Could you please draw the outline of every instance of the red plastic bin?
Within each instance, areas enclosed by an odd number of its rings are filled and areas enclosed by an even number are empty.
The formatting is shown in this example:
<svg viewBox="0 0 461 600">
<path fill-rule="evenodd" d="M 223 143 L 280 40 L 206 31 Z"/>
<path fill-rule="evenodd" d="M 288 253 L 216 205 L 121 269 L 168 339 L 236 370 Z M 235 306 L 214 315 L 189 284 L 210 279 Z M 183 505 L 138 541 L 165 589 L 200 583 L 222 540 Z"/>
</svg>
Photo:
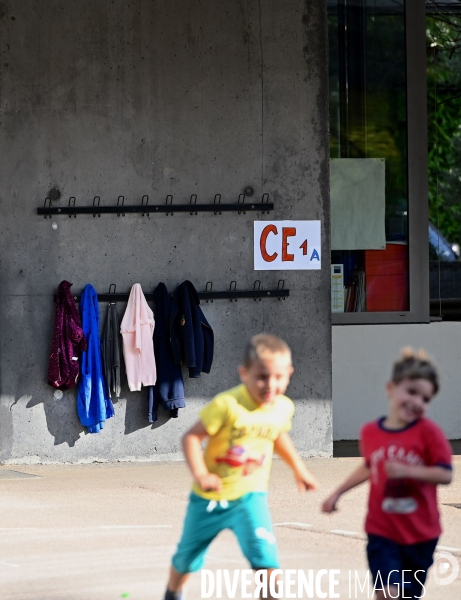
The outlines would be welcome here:
<svg viewBox="0 0 461 600">
<path fill-rule="evenodd" d="M 387 244 L 385 250 L 365 250 L 366 303 L 366 311 L 371 312 L 405 311 L 409 309 L 408 286 L 408 246 L 404 244 Z"/>
</svg>

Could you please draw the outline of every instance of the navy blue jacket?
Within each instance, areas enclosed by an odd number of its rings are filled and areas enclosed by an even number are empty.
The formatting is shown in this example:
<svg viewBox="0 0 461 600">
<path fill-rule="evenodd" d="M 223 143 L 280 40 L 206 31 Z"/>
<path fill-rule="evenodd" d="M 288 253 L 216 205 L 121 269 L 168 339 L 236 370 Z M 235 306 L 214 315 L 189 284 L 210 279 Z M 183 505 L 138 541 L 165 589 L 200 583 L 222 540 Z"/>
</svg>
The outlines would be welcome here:
<svg viewBox="0 0 461 600">
<path fill-rule="evenodd" d="M 209 373 L 212 365 L 214 346 L 214 334 L 200 307 L 200 302 L 197 291 L 190 281 L 185 281 L 174 291 L 170 312 L 170 332 L 172 349 L 176 365 L 184 362 L 189 369 L 189 377 L 194 378 L 200 377 L 201 372 Z"/>
<path fill-rule="evenodd" d="M 171 303 L 170 296 L 164 283 L 159 283 L 154 292 L 155 312 L 155 326 L 153 340 L 157 374 L 157 385 L 148 387 L 148 398 L 149 410 L 148 414 L 149 422 L 155 422 L 158 418 L 158 406 L 160 402 L 165 410 L 170 411 L 170 416 L 177 417 L 177 409 L 185 407 L 184 388 L 181 365 L 176 364 L 170 341 L 169 320 Z"/>
</svg>

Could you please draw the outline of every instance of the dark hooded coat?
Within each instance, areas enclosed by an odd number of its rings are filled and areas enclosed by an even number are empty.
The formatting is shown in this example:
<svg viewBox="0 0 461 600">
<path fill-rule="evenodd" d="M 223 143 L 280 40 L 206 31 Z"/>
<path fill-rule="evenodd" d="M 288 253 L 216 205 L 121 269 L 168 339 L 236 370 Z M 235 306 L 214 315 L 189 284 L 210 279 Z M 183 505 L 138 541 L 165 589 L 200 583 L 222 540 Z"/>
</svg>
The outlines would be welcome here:
<svg viewBox="0 0 461 600">
<path fill-rule="evenodd" d="M 191 281 L 184 281 L 174 292 L 169 316 L 170 326 L 171 345 L 176 365 L 184 362 L 189 369 L 189 378 L 198 378 L 202 372 L 209 373 L 212 366 L 214 346 L 214 334 L 200 307 L 200 300 L 197 292 Z"/>
<path fill-rule="evenodd" d="M 158 418 L 158 408 L 159 404 L 174 417 L 178 417 L 178 408 L 185 408 L 184 387 L 181 365 L 176 363 L 170 340 L 170 319 L 171 301 L 170 296 L 164 283 L 159 283 L 154 292 L 155 312 L 155 328 L 153 338 L 157 375 L 157 381 L 155 386 L 148 388 L 148 401 L 149 409 L 148 414 L 149 422 L 155 422 Z"/>
</svg>

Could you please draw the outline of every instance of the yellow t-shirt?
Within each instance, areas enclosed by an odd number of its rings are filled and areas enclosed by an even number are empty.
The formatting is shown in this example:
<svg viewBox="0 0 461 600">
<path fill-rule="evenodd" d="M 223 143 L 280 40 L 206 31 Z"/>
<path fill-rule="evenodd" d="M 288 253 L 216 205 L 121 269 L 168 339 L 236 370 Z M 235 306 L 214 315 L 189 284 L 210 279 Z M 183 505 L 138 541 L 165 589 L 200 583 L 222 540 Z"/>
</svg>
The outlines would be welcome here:
<svg viewBox="0 0 461 600">
<path fill-rule="evenodd" d="M 205 492 L 194 482 L 193 492 L 204 498 L 218 500 L 224 499 L 231 500 L 236 499 L 250 492 L 267 491 L 274 443 L 280 433 L 291 430 L 291 421 L 294 411 L 293 402 L 285 396 L 279 396 L 269 405 L 260 406 L 251 397 L 245 385 L 240 385 L 218 395 L 200 411 L 200 418 L 209 436 L 208 442 L 204 452 L 204 458 L 209 472 L 217 474 L 222 480 L 222 488 L 220 492 Z"/>
</svg>

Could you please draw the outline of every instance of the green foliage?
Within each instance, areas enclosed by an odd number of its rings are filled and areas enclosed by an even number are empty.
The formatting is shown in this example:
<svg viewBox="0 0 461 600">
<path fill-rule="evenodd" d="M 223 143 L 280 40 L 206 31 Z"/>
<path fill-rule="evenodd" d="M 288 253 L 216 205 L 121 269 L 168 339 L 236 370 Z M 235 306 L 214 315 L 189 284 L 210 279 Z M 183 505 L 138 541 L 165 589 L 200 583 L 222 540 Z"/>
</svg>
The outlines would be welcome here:
<svg viewBox="0 0 461 600">
<path fill-rule="evenodd" d="M 461 243 L 461 18 L 452 16 L 436 15 L 427 18 L 426 38 L 427 42 L 428 123 L 429 215 L 431 221 L 435 224 L 449 241 Z"/>
</svg>

